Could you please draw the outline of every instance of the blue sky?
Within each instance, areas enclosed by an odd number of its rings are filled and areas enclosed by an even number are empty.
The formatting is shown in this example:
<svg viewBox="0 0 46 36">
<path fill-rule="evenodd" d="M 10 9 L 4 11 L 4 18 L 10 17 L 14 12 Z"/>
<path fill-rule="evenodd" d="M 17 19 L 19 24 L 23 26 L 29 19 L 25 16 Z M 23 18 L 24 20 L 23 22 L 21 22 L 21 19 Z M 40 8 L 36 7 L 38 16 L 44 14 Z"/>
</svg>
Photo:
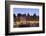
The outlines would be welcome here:
<svg viewBox="0 0 46 36">
<path fill-rule="evenodd" d="M 14 15 L 15 13 L 17 17 L 18 12 L 19 13 L 28 15 L 27 14 L 29 13 L 29 15 L 33 15 L 35 13 L 37 15 L 39 15 L 39 9 L 38 8 L 34 9 L 36 8 L 13 8 Z"/>
</svg>

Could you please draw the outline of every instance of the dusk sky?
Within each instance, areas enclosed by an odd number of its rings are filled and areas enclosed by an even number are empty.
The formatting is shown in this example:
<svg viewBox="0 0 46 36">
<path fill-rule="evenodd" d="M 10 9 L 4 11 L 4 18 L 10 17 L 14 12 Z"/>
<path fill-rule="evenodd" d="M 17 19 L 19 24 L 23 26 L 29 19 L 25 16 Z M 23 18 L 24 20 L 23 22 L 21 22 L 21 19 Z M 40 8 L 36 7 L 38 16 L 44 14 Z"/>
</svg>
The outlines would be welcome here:
<svg viewBox="0 0 46 36">
<path fill-rule="evenodd" d="M 37 15 L 39 15 L 39 9 L 37 8 L 38 9 L 32 8 L 13 8 L 13 11 L 16 16 L 17 16 L 18 13 L 22 14 L 26 14 L 26 16 L 29 12 L 29 15 L 33 15 L 35 13 Z"/>
</svg>

